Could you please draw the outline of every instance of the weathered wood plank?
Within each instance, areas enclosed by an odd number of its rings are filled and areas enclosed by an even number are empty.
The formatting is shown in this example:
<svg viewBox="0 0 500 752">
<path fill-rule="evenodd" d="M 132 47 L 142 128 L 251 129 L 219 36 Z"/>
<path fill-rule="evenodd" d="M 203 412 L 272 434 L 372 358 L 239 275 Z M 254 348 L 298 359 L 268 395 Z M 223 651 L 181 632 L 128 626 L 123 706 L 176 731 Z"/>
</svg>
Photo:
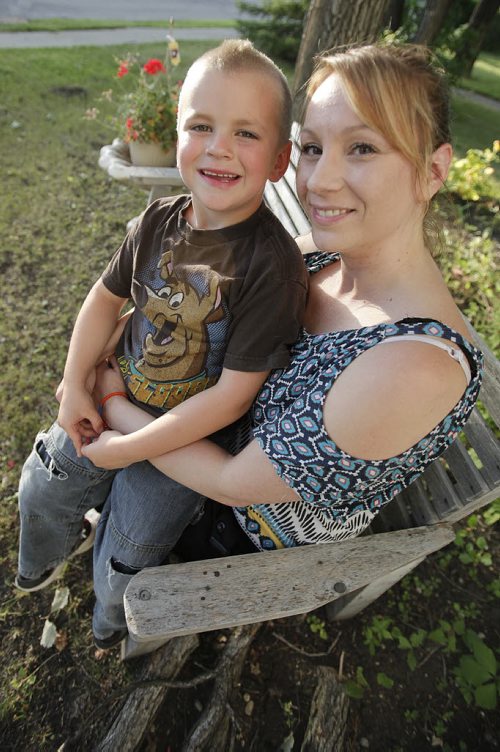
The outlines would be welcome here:
<svg viewBox="0 0 500 752">
<path fill-rule="evenodd" d="M 351 618 L 359 613 L 379 597 L 407 574 L 415 568 L 425 559 L 428 553 L 420 558 L 412 561 L 404 565 L 382 577 L 374 579 L 366 586 L 350 594 L 330 603 L 326 607 L 327 617 L 329 621 L 342 621 Z"/>
<path fill-rule="evenodd" d="M 464 432 L 471 446 L 477 454 L 483 466 L 480 471 L 483 476 L 490 487 L 500 489 L 500 446 L 498 441 L 486 425 L 478 410 L 476 408 L 472 413 L 467 423 L 464 428 Z"/>
<path fill-rule="evenodd" d="M 461 500 L 455 490 L 454 486 L 441 463 L 441 459 L 437 459 L 425 471 L 424 479 L 428 489 L 430 500 L 438 515 L 441 520 L 446 520 L 449 513 L 463 507 Z"/>
<path fill-rule="evenodd" d="M 374 572 L 381 577 L 442 547 L 455 538 L 450 526 L 440 525 L 364 537 L 331 544 L 325 544 L 145 569 L 133 577 L 127 588 L 124 599 L 128 628 L 134 639 L 139 641 L 218 629 L 301 613 L 317 608 L 347 592 L 357 590 L 373 580 Z"/>
<path fill-rule="evenodd" d="M 484 359 L 484 368 L 483 383 L 481 389 L 479 398 L 484 404 L 490 415 L 500 428 L 500 362 L 489 348 L 485 342 L 472 326 L 466 317 L 464 317 L 465 322 L 469 330 L 471 340 L 476 347 L 482 351 Z"/>
<path fill-rule="evenodd" d="M 456 440 L 443 456 L 456 482 L 455 490 L 462 501 L 465 502 L 481 494 L 485 494 L 489 491 L 489 487 L 474 463 L 462 441 Z"/>
</svg>

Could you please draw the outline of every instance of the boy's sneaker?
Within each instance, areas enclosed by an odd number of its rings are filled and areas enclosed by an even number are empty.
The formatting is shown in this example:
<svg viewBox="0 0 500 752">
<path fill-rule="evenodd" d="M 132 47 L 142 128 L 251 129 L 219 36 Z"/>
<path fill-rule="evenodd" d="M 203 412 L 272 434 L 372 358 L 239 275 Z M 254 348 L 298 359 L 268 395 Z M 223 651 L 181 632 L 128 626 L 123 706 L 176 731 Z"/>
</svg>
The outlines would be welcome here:
<svg viewBox="0 0 500 752">
<path fill-rule="evenodd" d="M 128 633 L 128 629 L 124 628 L 124 629 L 115 631 L 107 638 L 99 638 L 94 635 L 94 643 L 97 648 L 101 650 L 107 650 L 112 648 L 118 645 L 127 637 Z"/>
<path fill-rule="evenodd" d="M 26 578 L 19 574 L 16 575 L 14 583 L 17 588 L 25 592 L 34 592 L 43 589 L 60 577 L 65 567 L 67 561 L 91 549 L 94 542 L 97 524 L 101 514 L 94 509 L 90 509 L 85 515 L 83 519 L 83 525 L 81 533 L 80 541 L 67 559 L 60 563 L 56 567 L 45 572 L 37 578 Z"/>
</svg>

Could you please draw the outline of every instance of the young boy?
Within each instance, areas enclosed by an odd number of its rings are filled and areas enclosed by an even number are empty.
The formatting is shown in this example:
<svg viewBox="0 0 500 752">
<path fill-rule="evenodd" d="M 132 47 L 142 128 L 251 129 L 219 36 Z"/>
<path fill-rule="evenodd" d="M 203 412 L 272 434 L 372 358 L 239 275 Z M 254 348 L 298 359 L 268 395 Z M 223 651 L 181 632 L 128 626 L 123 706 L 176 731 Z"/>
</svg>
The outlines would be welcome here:
<svg viewBox="0 0 500 752">
<path fill-rule="evenodd" d="M 288 349 L 298 336 L 305 304 L 307 279 L 299 249 L 261 200 L 266 180 L 278 180 L 286 171 L 290 150 L 291 97 L 285 79 L 274 63 L 247 42 L 234 40 L 204 54 L 189 70 L 180 97 L 178 123 L 178 165 L 190 195 L 155 201 L 143 214 L 88 295 L 77 318 L 68 353 L 58 424 L 39 436 L 24 468 L 20 488 L 21 538 L 17 586 L 30 592 L 44 587 L 59 574 L 61 562 L 75 553 L 83 512 L 106 499 L 94 553 L 94 579 L 97 601 L 94 617 L 94 633 L 98 647 L 109 647 L 124 636 L 123 592 L 130 576 L 141 568 L 160 564 L 201 503 L 198 496 L 158 474 L 146 460 L 213 433 L 239 419 L 248 409 L 270 370 L 288 365 Z M 83 446 L 85 437 L 101 435 L 103 425 L 88 387 L 94 367 L 116 327 L 123 305 L 132 297 L 135 307 L 115 350 L 131 399 L 160 418 L 128 437 L 102 434 L 98 440 Z M 45 465 L 47 477 L 40 483 L 40 462 Z"/>
</svg>

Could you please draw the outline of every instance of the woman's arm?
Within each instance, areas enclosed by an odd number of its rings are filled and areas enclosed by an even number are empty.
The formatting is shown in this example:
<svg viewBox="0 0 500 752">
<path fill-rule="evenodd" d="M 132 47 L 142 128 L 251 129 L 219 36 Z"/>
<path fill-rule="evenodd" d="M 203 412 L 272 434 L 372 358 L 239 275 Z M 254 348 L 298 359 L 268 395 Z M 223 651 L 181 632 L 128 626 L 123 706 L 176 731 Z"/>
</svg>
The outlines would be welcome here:
<svg viewBox="0 0 500 752">
<path fill-rule="evenodd" d="M 136 462 L 151 459 L 190 444 L 215 432 L 235 422 L 249 410 L 259 389 L 267 377 L 268 372 L 245 372 L 223 369 L 220 379 L 214 386 L 189 398 L 149 424 L 135 429 L 127 435 L 110 437 L 99 439 L 85 447 L 82 451 L 96 466 L 112 469 L 124 467 Z"/>
<path fill-rule="evenodd" d="M 234 457 L 208 439 L 205 439 L 151 460 L 151 464 L 171 478 L 204 495 L 226 505 L 237 506 L 260 503 L 274 503 L 296 501 L 299 497 L 276 473 L 271 463 L 254 440 L 240 453 Z M 156 419 L 123 397 L 113 397 L 105 402 L 103 416 L 108 424 L 123 434 L 131 433 L 153 423 Z M 118 365 L 113 357 L 110 361 L 112 369 L 105 364 L 98 367 L 96 396 L 99 401 L 107 394 L 123 391 L 124 386 Z M 113 431 L 106 431 L 101 436 L 100 441 L 107 441 L 117 434 Z"/>
</svg>

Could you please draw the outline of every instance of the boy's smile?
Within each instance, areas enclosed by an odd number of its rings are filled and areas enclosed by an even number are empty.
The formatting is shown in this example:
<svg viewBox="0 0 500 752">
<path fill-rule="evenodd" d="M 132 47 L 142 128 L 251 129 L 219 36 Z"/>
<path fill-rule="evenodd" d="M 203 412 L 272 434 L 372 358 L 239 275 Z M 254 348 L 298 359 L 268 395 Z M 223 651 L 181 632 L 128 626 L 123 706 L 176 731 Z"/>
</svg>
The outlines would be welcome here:
<svg viewBox="0 0 500 752">
<path fill-rule="evenodd" d="M 288 145 L 278 144 L 280 93 L 276 84 L 270 77 L 258 72 L 243 70 L 229 73 L 200 67 L 188 76 L 181 100 L 178 129 L 178 166 L 185 184 L 191 190 L 192 202 L 185 216 L 193 227 L 200 229 L 216 229 L 232 225 L 245 220 L 257 210 L 261 203 L 264 186 L 268 179 L 277 180 L 284 172 L 288 163 Z"/>
</svg>

